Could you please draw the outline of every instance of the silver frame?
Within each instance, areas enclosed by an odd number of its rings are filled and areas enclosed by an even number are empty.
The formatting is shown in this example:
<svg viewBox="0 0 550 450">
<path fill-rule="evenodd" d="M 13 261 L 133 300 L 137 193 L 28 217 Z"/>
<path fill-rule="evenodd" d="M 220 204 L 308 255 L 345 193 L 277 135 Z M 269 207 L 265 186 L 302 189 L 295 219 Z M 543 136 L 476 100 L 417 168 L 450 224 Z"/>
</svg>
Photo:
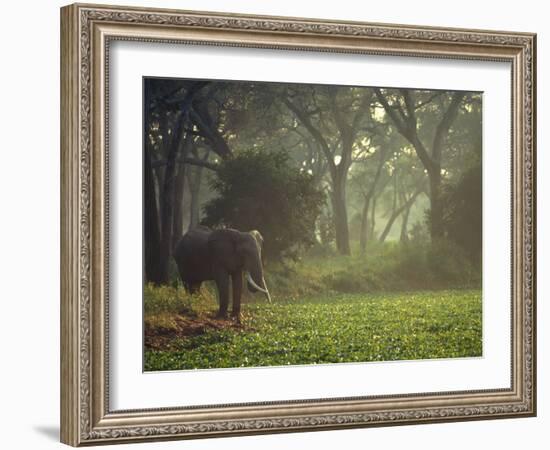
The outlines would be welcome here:
<svg viewBox="0 0 550 450">
<path fill-rule="evenodd" d="M 149 440 L 191 438 L 466 420 L 532 416 L 536 414 L 536 285 L 535 136 L 536 34 L 394 25 L 107 6 L 75 4 L 61 9 L 61 356 L 61 441 L 74 446 Z M 127 40 L 265 48 L 475 60 L 509 61 L 512 67 L 512 270 L 512 382 L 509 389 L 309 400 L 149 410 L 110 411 L 108 394 L 108 238 L 108 70 L 109 44 L 114 40 Z"/>
</svg>

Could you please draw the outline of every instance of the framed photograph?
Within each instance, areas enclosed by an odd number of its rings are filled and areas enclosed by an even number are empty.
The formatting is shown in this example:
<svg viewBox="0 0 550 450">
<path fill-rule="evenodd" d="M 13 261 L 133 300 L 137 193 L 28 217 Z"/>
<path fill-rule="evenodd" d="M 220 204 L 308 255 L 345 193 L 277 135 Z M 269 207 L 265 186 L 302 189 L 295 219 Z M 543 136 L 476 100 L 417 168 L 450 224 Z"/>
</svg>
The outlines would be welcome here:
<svg viewBox="0 0 550 450">
<path fill-rule="evenodd" d="M 74 4 L 61 9 L 61 327 L 61 441 L 74 446 L 99 444 L 530 416 L 536 415 L 536 277 L 535 146 L 536 35 L 529 33 L 457 29 Z"/>
</svg>

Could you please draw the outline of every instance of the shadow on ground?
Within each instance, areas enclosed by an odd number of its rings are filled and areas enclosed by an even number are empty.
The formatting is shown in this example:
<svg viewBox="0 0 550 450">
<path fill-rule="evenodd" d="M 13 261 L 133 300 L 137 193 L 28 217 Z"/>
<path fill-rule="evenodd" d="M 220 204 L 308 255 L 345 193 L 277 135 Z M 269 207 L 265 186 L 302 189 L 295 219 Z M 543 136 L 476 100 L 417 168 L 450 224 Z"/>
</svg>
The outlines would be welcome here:
<svg viewBox="0 0 550 450">
<path fill-rule="evenodd" d="M 60 432 L 59 427 L 55 426 L 38 425 L 33 427 L 35 431 L 41 434 L 49 439 L 54 441 L 59 442 L 60 436 Z"/>
</svg>

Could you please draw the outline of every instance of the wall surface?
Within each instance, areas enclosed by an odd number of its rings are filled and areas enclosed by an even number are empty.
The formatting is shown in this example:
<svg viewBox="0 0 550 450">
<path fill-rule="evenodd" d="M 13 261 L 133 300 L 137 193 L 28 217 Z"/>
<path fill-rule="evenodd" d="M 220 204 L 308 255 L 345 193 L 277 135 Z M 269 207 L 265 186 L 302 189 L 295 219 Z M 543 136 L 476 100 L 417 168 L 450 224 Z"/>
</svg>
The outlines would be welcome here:
<svg viewBox="0 0 550 450">
<path fill-rule="evenodd" d="M 2 421 L 2 447 L 38 449 L 62 448 L 58 441 L 59 393 L 59 33 L 59 1 L 9 2 L 2 7 L 2 65 L 0 89 L 0 122 L 2 129 L 0 176 L 2 213 L 0 241 L 2 271 L 1 350 L 0 396 Z M 544 126 L 550 119 L 550 97 L 545 82 L 550 76 L 550 65 L 547 58 L 550 48 L 544 3 L 533 0 L 518 2 L 502 1 L 493 3 L 467 0 L 452 2 L 394 0 L 390 2 L 340 0 L 336 2 L 308 2 L 304 0 L 255 1 L 251 0 L 181 0 L 145 1 L 135 0 L 125 4 L 174 8 L 411 24 L 538 32 L 538 121 L 539 125 L 538 146 L 539 199 L 550 191 L 550 180 L 543 175 L 550 161 L 547 151 L 548 135 Z M 324 448 L 416 448 L 429 449 L 498 448 L 502 449 L 541 448 L 550 426 L 548 379 L 548 328 L 544 325 L 550 318 L 546 295 L 550 286 L 546 275 L 549 257 L 544 255 L 548 249 L 549 209 L 539 200 L 538 228 L 539 318 L 539 413 L 538 418 L 308 433 L 149 444 L 143 444 L 139 448 L 235 449 Z"/>
</svg>

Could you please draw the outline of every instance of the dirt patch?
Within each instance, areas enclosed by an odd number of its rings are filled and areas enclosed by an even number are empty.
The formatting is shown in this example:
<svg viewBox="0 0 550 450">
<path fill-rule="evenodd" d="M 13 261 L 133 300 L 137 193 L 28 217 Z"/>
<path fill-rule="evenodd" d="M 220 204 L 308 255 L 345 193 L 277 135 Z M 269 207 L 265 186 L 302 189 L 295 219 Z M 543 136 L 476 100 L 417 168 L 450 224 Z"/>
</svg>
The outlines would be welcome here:
<svg viewBox="0 0 550 450">
<path fill-rule="evenodd" d="M 144 338 L 144 344 L 147 349 L 152 350 L 169 350 L 175 339 L 183 339 L 200 335 L 212 330 L 225 330 L 230 329 L 236 331 L 240 331 L 249 330 L 243 324 L 231 319 L 222 320 L 213 315 L 209 316 L 195 317 L 191 318 L 185 316 L 179 315 L 174 318 L 176 326 L 171 328 L 155 327 L 149 326 L 145 323 Z"/>
</svg>

